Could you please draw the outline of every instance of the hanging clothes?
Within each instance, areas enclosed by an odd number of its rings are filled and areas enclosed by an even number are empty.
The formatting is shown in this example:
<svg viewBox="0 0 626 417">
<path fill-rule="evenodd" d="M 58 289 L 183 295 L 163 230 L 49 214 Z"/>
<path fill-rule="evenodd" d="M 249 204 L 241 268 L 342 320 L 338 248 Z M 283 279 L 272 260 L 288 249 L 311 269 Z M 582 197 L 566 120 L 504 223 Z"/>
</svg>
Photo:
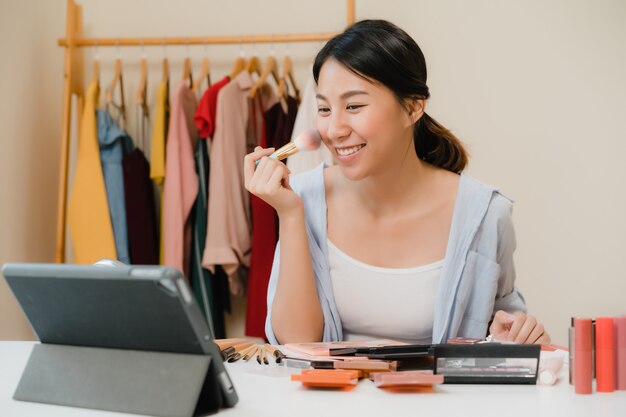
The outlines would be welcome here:
<svg viewBox="0 0 626 417">
<path fill-rule="evenodd" d="M 81 124 L 75 180 L 68 208 L 68 222 L 73 241 L 74 255 L 74 262 L 82 264 L 93 263 L 104 258 L 117 259 L 117 254 L 100 158 L 96 126 L 96 109 L 100 91 L 97 82 L 92 82 L 86 92 Z"/>
<path fill-rule="evenodd" d="M 196 98 L 194 93 L 182 79 L 174 95 L 171 111 L 166 150 L 166 157 L 164 188 L 163 225 L 164 263 L 180 269 L 187 278 L 189 271 L 189 260 L 191 244 L 191 224 L 189 216 L 195 202 L 198 190 L 198 178 L 195 168 L 194 153 L 197 137 L 197 131 L 193 119 L 196 106 Z"/>
<path fill-rule="evenodd" d="M 295 122 L 293 133 L 294 137 L 308 129 L 317 129 L 317 104 L 314 79 L 311 77 L 306 85 Z M 334 164 L 333 156 L 326 146 L 322 143 L 316 151 L 299 152 L 288 158 L 287 165 L 291 171 L 292 175 L 315 168 L 323 162 L 330 166 Z"/>
<path fill-rule="evenodd" d="M 278 239 L 278 219 L 275 209 L 261 199 L 251 194 L 252 224 L 252 246 L 248 284 L 245 333 L 248 336 L 265 338 L 265 320 L 267 313 L 267 290 L 272 267 L 274 253 Z M 290 95 L 287 99 L 287 111 L 285 112 L 280 102 L 276 103 L 263 114 L 264 132 L 262 136 L 260 146 L 279 148 L 290 141 L 298 109 L 298 101 Z"/>
<path fill-rule="evenodd" d="M 124 186 L 130 257 L 133 264 L 150 265 L 158 264 L 158 240 L 156 220 L 155 203 L 152 183 L 149 177 L 150 165 L 144 153 L 148 146 L 148 131 L 149 119 L 146 106 L 140 105 L 137 111 L 138 132 L 135 142 L 138 146 L 125 156 L 122 162 L 124 177 Z"/>
<path fill-rule="evenodd" d="M 122 159 L 133 147 L 132 140 L 125 131 L 121 129 L 106 110 L 97 109 L 98 138 L 101 162 L 111 220 L 114 236 L 118 260 L 127 264 L 131 263 L 129 252 L 124 183 L 124 176 L 122 166 Z"/>
<path fill-rule="evenodd" d="M 150 168 L 150 177 L 156 184 L 161 185 L 164 183 L 165 174 L 166 138 L 170 108 L 169 107 L 168 81 L 163 81 L 158 84 L 156 106 L 152 130 Z"/>
<path fill-rule="evenodd" d="M 218 97 L 215 133 L 210 156 L 209 200 L 207 236 L 202 265 L 214 272 L 217 265 L 221 265 L 228 276 L 231 293 L 242 296 L 245 292 L 245 274 L 241 275 L 240 267 L 249 267 L 251 240 L 251 225 L 249 196 L 244 184 L 242 164 L 244 156 L 253 150 L 258 143 L 260 137 L 251 126 L 252 112 L 247 95 L 253 84 L 250 74 L 246 71 L 242 71 L 230 83 L 223 87 Z M 270 107 L 277 101 L 276 95 L 271 89 L 263 88 L 260 94 L 265 105 Z M 261 120 L 260 113 L 257 120 Z"/>
<path fill-rule="evenodd" d="M 164 264 L 163 222 L 163 187 L 165 175 L 166 147 L 166 138 L 168 130 L 170 109 L 169 98 L 169 81 L 162 81 L 158 84 L 156 106 L 154 117 L 151 140 L 150 177 L 156 185 L 156 189 L 158 205 L 156 209 L 158 220 L 159 252 L 159 263 Z"/>
<path fill-rule="evenodd" d="M 229 300 L 225 274 L 213 274 L 202 266 L 202 257 L 206 242 L 209 175 L 208 140 L 214 134 L 217 99 L 219 92 L 229 81 L 229 76 L 214 84 L 205 91 L 199 103 L 195 113 L 194 120 L 200 136 L 195 156 L 199 187 L 198 194 L 193 211 L 193 233 L 191 257 L 191 265 L 189 278 L 191 286 L 201 310 L 205 316 L 215 338 L 225 338 L 224 304 L 223 299 Z"/>
<path fill-rule="evenodd" d="M 197 127 L 199 131 L 199 137 L 212 140 L 215 130 L 215 122 L 217 106 L 217 100 L 219 92 L 230 82 L 230 78 L 227 76 L 207 89 L 200 100 L 194 118 Z"/>
<path fill-rule="evenodd" d="M 213 337 L 225 338 L 225 329 L 223 309 L 217 309 L 215 301 L 217 295 L 215 292 L 216 288 L 213 275 L 210 271 L 203 267 L 201 261 L 206 240 L 207 222 L 208 187 L 209 162 L 207 150 L 207 139 L 200 139 L 198 143 L 198 148 L 195 155 L 196 159 L 196 167 L 199 179 L 199 189 L 193 212 L 194 219 L 191 258 L 191 267 L 189 277 L 190 283 L 199 306 L 211 330 Z"/>
<path fill-rule="evenodd" d="M 139 148 L 135 148 L 132 152 L 125 156 L 122 162 L 124 178 L 124 185 L 128 231 L 128 240 L 131 260 L 133 264 L 148 265 L 159 265 L 158 240 L 156 217 L 154 202 L 153 187 L 149 177 L 150 166 L 144 154 Z"/>
</svg>

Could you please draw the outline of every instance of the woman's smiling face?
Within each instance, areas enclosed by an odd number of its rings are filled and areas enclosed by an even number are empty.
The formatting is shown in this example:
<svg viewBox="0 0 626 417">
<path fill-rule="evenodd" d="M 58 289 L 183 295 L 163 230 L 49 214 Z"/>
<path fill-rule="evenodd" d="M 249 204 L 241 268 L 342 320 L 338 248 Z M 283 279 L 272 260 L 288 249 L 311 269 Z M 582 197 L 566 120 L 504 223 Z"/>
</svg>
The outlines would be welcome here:
<svg viewBox="0 0 626 417">
<path fill-rule="evenodd" d="M 322 139 L 337 160 L 346 178 L 353 180 L 358 180 L 374 174 L 382 173 L 390 166 L 401 163 L 413 141 L 413 125 L 421 113 L 409 115 L 406 108 L 402 106 L 391 90 L 382 85 L 365 79 L 357 75 L 333 58 L 329 58 L 321 67 L 317 87 L 317 104 L 318 110 L 317 127 Z"/>
</svg>

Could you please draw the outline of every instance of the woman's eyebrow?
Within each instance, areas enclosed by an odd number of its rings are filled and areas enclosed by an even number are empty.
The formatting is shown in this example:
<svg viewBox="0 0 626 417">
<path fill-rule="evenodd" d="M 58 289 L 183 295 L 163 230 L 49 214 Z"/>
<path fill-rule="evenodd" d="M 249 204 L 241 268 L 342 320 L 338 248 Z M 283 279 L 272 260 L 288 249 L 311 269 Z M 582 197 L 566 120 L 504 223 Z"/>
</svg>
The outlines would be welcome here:
<svg viewBox="0 0 626 417">
<path fill-rule="evenodd" d="M 368 95 L 368 92 L 361 90 L 351 90 L 344 93 L 339 97 L 343 100 L 344 100 L 351 97 L 355 95 Z M 322 95 L 318 93 L 317 95 L 316 93 L 316 98 L 320 99 L 328 101 L 327 100 L 327 98 Z"/>
</svg>

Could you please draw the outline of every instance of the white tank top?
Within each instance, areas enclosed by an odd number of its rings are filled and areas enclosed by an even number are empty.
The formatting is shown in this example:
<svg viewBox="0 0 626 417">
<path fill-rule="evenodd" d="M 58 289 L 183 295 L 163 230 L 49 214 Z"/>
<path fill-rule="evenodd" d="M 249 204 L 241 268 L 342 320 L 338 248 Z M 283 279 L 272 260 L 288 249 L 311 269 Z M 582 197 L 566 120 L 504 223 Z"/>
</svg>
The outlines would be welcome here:
<svg viewBox="0 0 626 417">
<path fill-rule="evenodd" d="M 444 261 L 443 260 L 427 265 L 410 268 L 384 268 L 366 264 L 351 257 L 335 246 L 331 241 L 327 239 L 329 251 L 330 274 L 336 303 L 343 327 L 344 340 L 356 340 L 386 338 L 416 343 L 431 344 L 434 315 L 434 308 L 437 289 Z"/>
</svg>

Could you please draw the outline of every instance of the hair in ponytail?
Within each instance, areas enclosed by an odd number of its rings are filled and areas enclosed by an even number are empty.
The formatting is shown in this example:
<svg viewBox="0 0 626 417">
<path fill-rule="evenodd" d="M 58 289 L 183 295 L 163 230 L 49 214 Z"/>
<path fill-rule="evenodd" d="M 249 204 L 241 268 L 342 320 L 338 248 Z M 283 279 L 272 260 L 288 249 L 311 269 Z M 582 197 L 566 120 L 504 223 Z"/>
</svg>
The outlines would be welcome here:
<svg viewBox="0 0 626 417">
<path fill-rule="evenodd" d="M 440 124 L 425 112 L 414 126 L 414 141 L 417 155 L 423 160 L 429 163 L 452 172 L 459 173 L 466 167 L 468 160 L 467 153 L 462 144 L 449 130 Z"/>
<path fill-rule="evenodd" d="M 317 84 L 322 65 L 327 59 L 332 57 L 345 66 L 355 74 L 368 80 L 378 82 L 391 90 L 403 106 L 414 99 L 428 99 L 430 95 L 426 82 L 427 74 L 424 55 L 415 41 L 404 31 L 395 25 L 385 20 L 364 20 L 354 24 L 328 41 L 316 57 L 313 68 L 314 78 Z M 460 140 L 425 112 L 414 126 L 414 140 L 416 152 L 419 158 L 438 167 L 457 173 L 463 171 L 468 161 L 468 155 Z"/>
</svg>

